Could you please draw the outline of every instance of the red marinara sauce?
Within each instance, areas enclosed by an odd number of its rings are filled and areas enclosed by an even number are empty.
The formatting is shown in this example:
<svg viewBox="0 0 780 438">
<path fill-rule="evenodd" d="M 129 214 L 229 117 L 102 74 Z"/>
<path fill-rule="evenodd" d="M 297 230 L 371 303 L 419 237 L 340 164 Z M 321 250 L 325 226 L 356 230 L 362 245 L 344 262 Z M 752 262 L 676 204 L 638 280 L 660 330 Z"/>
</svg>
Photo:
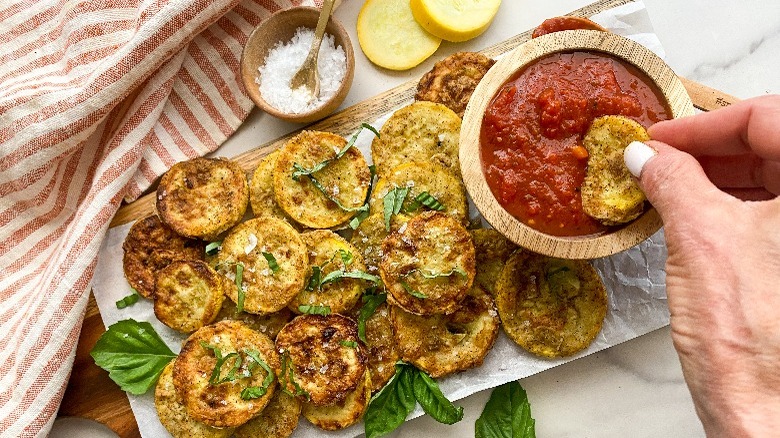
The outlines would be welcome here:
<svg viewBox="0 0 780 438">
<path fill-rule="evenodd" d="M 587 153 L 580 143 L 595 118 L 605 115 L 620 115 L 628 117 L 647 127 L 656 122 L 672 118 L 661 93 L 647 77 L 635 67 L 605 54 L 579 51 L 552 54 L 538 60 L 519 72 L 499 90 L 485 112 L 481 130 L 481 152 L 484 171 L 489 187 L 500 204 L 512 215 L 531 227 L 548 234 L 559 236 L 574 236 L 601 233 L 609 229 L 583 212 L 580 192 L 587 166 Z"/>
</svg>

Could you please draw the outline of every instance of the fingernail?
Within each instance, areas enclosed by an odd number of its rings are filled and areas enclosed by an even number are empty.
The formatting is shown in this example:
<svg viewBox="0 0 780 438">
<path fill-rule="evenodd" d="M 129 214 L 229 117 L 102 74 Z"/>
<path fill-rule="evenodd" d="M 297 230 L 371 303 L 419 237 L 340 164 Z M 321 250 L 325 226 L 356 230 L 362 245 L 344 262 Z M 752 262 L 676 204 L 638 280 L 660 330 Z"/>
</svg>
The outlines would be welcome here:
<svg viewBox="0 0 780 438">
<path fill-rule="evenodd" d="M 646 163 L 658 153 L 649 146 L 644 143 L 638 141 L 634 141 L 628 145 L 624 151 L 624 160 L 627 167 L 631 174 L 638 178 L 639 178 L 642 170 Z"/>
</svg>

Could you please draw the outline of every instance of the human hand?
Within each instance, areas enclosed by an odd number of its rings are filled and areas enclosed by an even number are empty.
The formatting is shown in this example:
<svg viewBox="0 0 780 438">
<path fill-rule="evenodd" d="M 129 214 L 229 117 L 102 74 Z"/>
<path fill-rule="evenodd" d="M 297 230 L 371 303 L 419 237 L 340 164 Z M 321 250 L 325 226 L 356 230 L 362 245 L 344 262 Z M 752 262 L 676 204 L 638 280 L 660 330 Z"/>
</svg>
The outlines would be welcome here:
<svg viewBox="0 0 780 438">
<path fill-rule="evenodd" d="M 641 172 L 640 185 L 663 219 L 668 250 L 666 283 L 673 341 L 699 416 L 709 436 L 774 436 L 780 423 L 780 225 L 780 145 L 780 96 L 768 96 L 748 100 L 708 113 L 656 124 L 649 129 L 653 151 L 640 143 L 626 149 L 626 163 L 635 176 Z"/>
</svg>

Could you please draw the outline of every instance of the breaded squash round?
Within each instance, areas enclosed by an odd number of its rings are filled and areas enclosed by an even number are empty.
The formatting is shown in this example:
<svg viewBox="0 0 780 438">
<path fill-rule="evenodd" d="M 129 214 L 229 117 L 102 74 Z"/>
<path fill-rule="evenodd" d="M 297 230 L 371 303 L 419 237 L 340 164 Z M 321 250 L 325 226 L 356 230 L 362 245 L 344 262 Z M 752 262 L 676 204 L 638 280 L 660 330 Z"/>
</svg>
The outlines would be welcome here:
<svg viewBox="0 0 780 438">
<path fill-rule="evenodd" d="M 370 371 L 366 371 L 358 386 L 348 394 L 343 401 L 324 406 L 318 406 L 311 403 L 303 403 L 302 414 L 307 420 L 320 429 L 331 431 L 341 430 L 359 422 L 368 407 L 371 397 L 372 387 Z"/>
<path fill-rule="evenodd" d="M 313 228 L 330 228 L 338 226 L 346 222 L 355 215 L 355 209 L 365 203 L 371 175 L 366 162 L 361 152 L 353 146 L 340 158 L 336 159 L 337 153 L 348 143 L 345 139 L 333 133 L 314 131 L 303 131 L 291 139 L 280 149 L 274 170 L 273 181 L 276 199 L 280 207 L 294 220 L 306 227 Z M 326 166 L 310 175 L 304 175 L 294 178 L 296 169 L 310 170 L 326 160 L 332 160 Z M 319 184 L 321 190 L 315 185 L 315 181 Z"/>
<path fill-rule="evenodd" d="M 456 174 L 460 174 L 458 153 L 461 121 L 457 114 L 442 104 L 424 101 L 418 101 L 396 111 L 381 128 L 381 136 L 374 139 L 371 146 L 373 161 L 380 177 L 385 176 L 396 167 L 406 162 L 439 162 Z"/>
<path fill-rule="evenodd" d="M 458 371 L 480 366 L 487 354 L 492 348 L 498 335 L 500 323 L 493 299 L 478 286 L 474 286 L 469 292 L 459 309 L 449 315 L 418 316 L 408 313 L 397 307 L 391 309 L 391 320 L 394 328 L 395 338 L 403 360 L 411 363 L 434 378 L 448 375 Z"/>
<path fill-rule="evenodd" d="M 455 112 L 458 116 L 462 118 L 473 91 L 495 61 L 479 53 L 471 52 L 457 52 L 435 63 L 432 69 L 423 75 L 417 86 L 415 100 L 422 101 L 429 101 L 443 104 Z"/>
<path fill-rule="evenodd" d="M 606 290 L 596 270 L 587 261 L 556 259 L 529 252 L 515 252 L 510 258 L 496 285 L 496 303 L 504 330 L 511 339 L 527 351 L 542 357 L 560 357 L 572 355 L 586 348 L 600 331 L 607 311 L 607 301 Z"/>
<path fill-rule="evenodd" d="M 175 388 L 173 378 L 174 361 L 171 361 L 164 369 L 159 378 L 155 389 L 154 400 L 159 420 L 168 432 L 175 438 L 227 438 L 231 436 L 234 428 L 215 428 L 195 420 L 189 416 L 181 398 Z"/>
<path fill-rule="evenodd" d="M 235 438 L 286 438 L 291 436 L 297 427 L 301 413 L 302 405 L 298 398 L 287 394 L 280 390 L 277 390 L 268 404 L 259 415 L 243 425 L 238 427 L 235 431 Z"/>
<path fill-rule="evenodd" d="M 336 271 L 353 272 L 366 272 L 366 267 L 361 256 L 357 250 L 343 238 L 336 233 L 326 230 L 317 230 L 304 233 L 301 236 L 307 247 L 310 267 L 307 283 L 307 287 L 295 296 L 288 306 L 294 313 L 300 313 L 299 306 L 303 305 L 326 306 L 330 308 L 333 313 L 344 313 L 353 308 L 358 301 L 366 285 L 364 280 L 349 278 L 344 278 L 321 286 L 315 285 L 309 290 L 310 281 L 315 267 L 319 270 L 320 279 L 324 279 L 327 275 Z"/>
<path fill-rule="evenodd" d="M 249 201 L 249 191 L 246 175 L 241 167 L 236 162 L 223 158 L 196 158 L 191 160 L 177 163 L 162 176 L 156 194 L 156 207 L 161 218 L 169 227 L 182 236 L 207 240 L 212 240 L 239 222 L 243 217 Z"/>
<path fill-rule="evenodd" d="M 156 280 L 154 298 L 154 312 L 157 319 L 167 326 L 175 330 L 186 333 L 192 332 L 214 321 L 222 306 L 226 291 L 235 286 L 225 277 L 214 270 L 204 261 L 196 260 L 174 261 L 158 272 Z"/>
<path fill-rule="evenodd" d="M 246 312 L 239 312 L 236 304 L 229 299 L 224 300 L 221 308 L 214 321 L 232 320 L 242 322 L 250 328 L 266 335 L 273 340 L 281 329 L 294 317 L 294 314 L 286 307 L 278 311 L 263 315 L 254 314 Z"/>
<path fill-rule="evenodd" d="M 474 246 L 470 235 L 460 222 L 448 215 L 437 212 L 426 212 L 409 220 L 406 225 L 390 235 L 384 240 L 382 248 L 383 256 L 380 266 L 380 273 L 388 294 L 388 302 L 399 306 L 408 312 L 420 315 L 447 314 L 454 312 L 471 287 L 475 276 L 475 257 Z"/>
<path fill-rule="evenodd" d="M 276 312 L 286 307 L 304 286 L 308 264 L 308 256 L 305 244 L 296 230 L 288 223 L 280 219 L 265 217 L 251 219 L 233 228 L 223 241 L 221 251 L 216 255 L 217 271 L 235 282 L 239 263 L 242 267 L 243 310 L 250 313 L 265 314 Z M 238 304 L 239 292 L 237 287 L 228 290 L 227 295 L 233 302 Z M 278 267 L 274 270 L 271 259 Z"/>
<path fill-rule="evenodd" d="M 187 339 L 174 363 L 173 376 L 176 389 L 181 396 L 188 413 L 194 419 L 214 427 L 235 427 L 245 423 L 262 411 L 277 389 L 275 377 L 268 386 L 266 392 L 258 397 L 246 399 L 242 398 L 242 392 L 248 388 L 262 388 L 269 375 L 264 366 L 255 362 L 253 355 L 261 360 L 276 374 L 281 368 L 280 359 L 270 338 L 236 321 L 223 321 L 204 327 L 195 332 Z M 224 360 L 218 369 L 218 357 Z"/>
<path fill-rule="evenodd" d="M 205 255 L 205 246 L 202 242 L 186 238 L 179 235 L 163 223 L 157 215 L 152 215 L 133 223 L 123 243 L 123 270 L 129 285 L 145 298 L 152 298 L 154 293 L 155 279 L 157 272 L 175 260 L 202 260 Z"/>
<path fill-rule="evenodd" d="M 379 275 L 379 266 L 382 256 L 382 244 L 385 237 L 391 232 L 385 229 L 384 217 L 383 212 L 371 215 L 360 223 L 357 229 L 355 229 L 350 240 L 351 244 L 363 258 L 368 273 L 374 275 Z M 408 221 L 409 217 L 402 214 L 391 216 L 390 226 L 391 231 L 396 230 Z"/>
<path fill-rule="evenodd" d="M 250 203 L 254 217 L 260 217 L 269 216 L 285 220 L 289 222 L 295 227 L 297 227 L 297 222 L 293 221 L 277 203 L 274 191 L 273 178 L 276 161 L 279 154 L 278 149 L 264 157 L 254 172 L 249 185 L 250 195 Z"/>
<path fill-rule="evenodd" d="M 470 230 L 474 243 L 476 259 L 476 272 L 475 281 L 486 291 L 492 296 L 495 296 L 495 285 L 507 261 L 511 255 L 518 247 L 495 229 L 480 228 L 478 229 Z"/>
<path fill-rule="evenodd" d="M 433 162 L 410 162 L 398 166 L 378 180 L 370 200 L 370 213 L 383 213 L 384 199 L 388 192 L 396 188 L 410 188 L 402 206 L 402 211 L 409 215 L 416 215 L 428 209 L 415 200 L 417 196 L 426 192 L 440 203 L 444 207 L 441 211 L 456 218 L 465 224 L 468 220 L 468 208 L 465 188 L 461 180 L 440 164 Z"/>
<path fill-rule="evenodd" d="M 593 121 L 583 140 L 583 145 L 588 152 L 588 164 L 585 177 L 581 188 L 583 211 L 605 225 L 616 225 L 633 220 L 643 212 L 646 198 L 635 179 L 626 166 L 623 157 L 625 148 L 633 141 L 646 141 L 650 138 L 643 126 L 631 119 L 620 116 L 602 116 Z"/>
<path fill-rule="evenodd" d="M 280 382 L 289 392 L 296 393 L 296 385 L 305 392 L 305 400 L 317 406 L 322 406 L 343 401 L 351 391 L 359 385 L 366 369 L 367 358 L 357 335 L 357 325 L 355 321 L 343 315 L 333 314 L 326 316 L 308 314 L 299 316 L 285 326 L 276 338 L 276 347 L 286 363 L 288 375 L 280 376 Z"/>
<path fill-rule="evenodd" d="M 390 319 L 390 307 L 386 302 L 377 307 L 375 311 L 366 321 L 365 333 L 367 344 L 368 369 L 371 375 L 372 392 L 379 392 L 396 373 L 395 364 L 401 358 L 394 335 L 392 323 Z M 357 305 L 351 314 L 357 319 L 362 305 Z"/>
</svg>

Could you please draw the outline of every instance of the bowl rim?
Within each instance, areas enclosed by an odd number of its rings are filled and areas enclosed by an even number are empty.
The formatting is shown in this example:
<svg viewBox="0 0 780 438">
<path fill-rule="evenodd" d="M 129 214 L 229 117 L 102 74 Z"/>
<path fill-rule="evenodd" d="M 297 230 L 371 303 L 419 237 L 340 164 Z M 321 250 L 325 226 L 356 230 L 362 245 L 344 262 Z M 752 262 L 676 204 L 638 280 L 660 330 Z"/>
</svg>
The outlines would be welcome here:
<svg viewBox="0 0 780 438">
<path fill-rule="evenodd" d="M 548 55 L 561 52 L 584 51 L 598 52 L 615 57 L 636 67 L 650 79 L 665 98 L 674 118 L 694 115 L 693 105 L 685 88 L 676 74 L 660 57 L 639 43 L 613 33 L 593 30 L 568 30 L 547 34 L 527 41 L 497 61 L 477 86 L 465 111 L 460 137 L 459 154 L 462 175 L 466 189 L 480 212 L 488 223 L 516 244 L 532 251 L 552 257 L 571 259 L 590 259 L 609 256 L 632 247 L 654 234 L 662 227 L 662 221 L 656 210 L 651 206 L 638 218 L 615 230 L 603 234 L 579 236 L 555 236 L 541 232 L 525 224 L 511 215 L 498 203 L 488 185 L 484 174 L 480 149 L 480 133 L 485 110 L 500 88 L 519 71 L 539 59 Z"/>
<path fill-rule="evenodd" d="M 263 111 L 275 117 L 289 122 L 300 123 L 310 123 L 321 119 L 332 113 L 345 99 L 352 82 L 354 74 L 354 52 L 350 36 L 341 22 L 332 15 L 329 19 L 326 29 L 326 33 L 342 39 L 342 47 L 345 53 L 346 63 L 346 73 L 339 88 L 331 99 L 320 106 L 307 112 L 299 113 L 285 113 L 276 108 L 263 99 L 256 82 L 259 76 L 257 70 L 259 66 L 250 66 L 247 60 L 249 47 L 263 32 L 271 21 L 287 15 L 306 13 L 311 13 L 315 25 L 320 12 L 319 8 L 308 6 L 296 6 L 277 11 L 259 23 L 250 34 L 243 47 L 240 59 L 240 71 L 245 91 L 252 101 Z M 332 25 L 338 32 L 327 32 Z M 273 42 L 275 46 L 281 39 Z"/>
</svg>

